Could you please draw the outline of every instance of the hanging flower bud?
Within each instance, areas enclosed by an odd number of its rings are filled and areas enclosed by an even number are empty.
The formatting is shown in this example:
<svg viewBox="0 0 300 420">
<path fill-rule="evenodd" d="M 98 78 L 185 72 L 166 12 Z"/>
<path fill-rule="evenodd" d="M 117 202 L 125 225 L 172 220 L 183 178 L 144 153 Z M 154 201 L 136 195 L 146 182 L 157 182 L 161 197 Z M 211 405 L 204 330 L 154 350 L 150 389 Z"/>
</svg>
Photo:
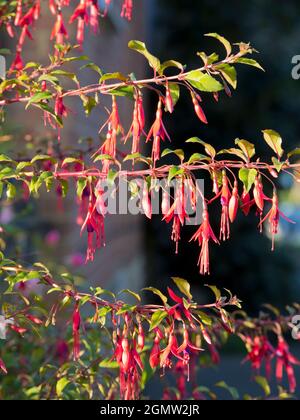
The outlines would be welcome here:
<svg viewBox="0 0 300 420">
<path fill-rule="evenodd" d="M 147 182 L 144 182 L 143 190 L 142 195 L 142 209 L 147 218 L 151 220 L 152 218 L 152 205 L 148 189 Z"/>
<path fill-rule="evenodd" d="M 138 338 L 137 343 L 140 350 L 143 350 L 145 345 L 145 336 L 143 328 L 141 323 L 139 323 L 138 328 Z"/>
<path fill-rule="evenodd" d="M 6 30 L 8 35 L 12 38 L 14 38 L 15 35 L 14 30 L 12 26 L 11 21 L 8 21 L 6 24 Z"/>
<path fill-rule="evenodd" d="M 0 370 L 6 374 L 8 373 L 5 365 L 2 359 L 0 357 Z"/>
<path fill-rule="evenodd" d="M 159 366 L 160 362 L 160 344 L 159 346 L 161 339 L 159 333 L 156 333 L 156 336 L 154 340 L 154 344 L 151 352 L 149 362 L 152 369 L 154 369 Z"/>
<path fill-rule="evenodd" d="M 100 13 L 99 9 L 98 0 L 91 0 L 90 3 L 90 10 L 89 23 L 94 33 L 97 34 L 97 33 L 99 29 L 99 19 Z"/>
<path fill-rule="evenodd" d="M 15 18 L 14 25 L 19 27 L 20 23 L 22 16 L 22 0 L 18 0 L 17 5 Z"/>
<path fill-rule="evenodd" d="M 54 15 L 56 15 L 57 11 L 56 2 L 56 0 L 49 0 L 49 8 L 50 12 Z"/>
<path fill-rule="evenodd" d="M 202 107 L 201 107 L 199 102 L 194 93 L 195 92 L 191 92 L 191 95 L 195 111 L 196 114 L 202 123 L 203 122 L 204 124 L 208 124 L 208 122 L 206 116 Z"/>
<path fill-rule="evenodd" d="M 170 88 L 168 83 L 166 83 L 166 95 L 165 100 L 166 108 L 169 113 L 173 113 L 174 109 L 174 105 L 172 96 Z"/>
<path fill-rule="evenodd" d="M 219 239 L 224 241 L 228 239 L 229 239 L 230 235 L 229 212 L 229 204 L 231 196 L 231 193 L 229 187 L 228 179 L 225 172 L 224 171 L 222 180 L 221 201 L 222 211 L 221 218 L 220 235 Z"/>
<path fill-rule="evenodd" d="M 163 194 L 161 208 L 163 216 L 167 216 L 170 210 L 170 196 L 168 192 L 167 191 L 163 191 Z"/>
<path fill-rule="evenodd" d="M 263 212 L 264 208 L 264 203 L 267 198 L 264 193 L 263 190 L 263 185 L 260 179 L 258 178 L 256 178 L 253 193 L 255 202 L 258 209 L 261 213 Z"/>
<path fill-rule="evenodd" d="M 236 218 L 239 205 L 238 186 L 237 182 L 235 182 L 233 192 L 232 190 L 232 195 L 229 202 L 229 217 L 232 224 L 234 222 Z"/>
<path fill-rule="evenodd" d="M 79 309 L 79 305 L 77 302 L 73 313 L 73 324 L 72 322 L 73 330 L 73 358 L 75 362 L 79 359 L 80 349 L 80 334 L 81 318 Z"/>
</svg>

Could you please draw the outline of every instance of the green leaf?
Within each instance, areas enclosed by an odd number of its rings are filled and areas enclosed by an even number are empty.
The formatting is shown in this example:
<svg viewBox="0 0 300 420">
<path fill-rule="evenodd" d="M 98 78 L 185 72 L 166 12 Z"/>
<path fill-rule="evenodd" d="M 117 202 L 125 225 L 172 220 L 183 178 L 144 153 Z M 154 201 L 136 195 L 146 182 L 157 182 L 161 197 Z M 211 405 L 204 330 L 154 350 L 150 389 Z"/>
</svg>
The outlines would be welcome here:
<svg viewBox="0 0 300 420">
<path fill-rule="evenodd" d="M 197 310 L 196 312 L 200 319 L 203 323 L 204 324 L 208 326 L 211 326 L 213 322 L 211 318 L 205 313 L 202 311 Z"/>
<path fill-rule="evenodd" d="M 221 298 L 221 293 L 220 291 L 216 286 L 212 285 L 204 285 L 207 287 L 211 289 L 215 295 L 217 301 L 219 301 Z"/>
<path fill-rule="evenodd" d="M 228 391 L 234 400 L 238 400 L 239 398 L 239 394 L 236 388 L 228 386 L 223 380 L 215 385 L 216 387 L 224 389 Z"/>
<path fill-rule="evenodd" d="M 237 144 L 243 152 L 248 161 L 250 161 L 250 160 L 255 154 L 256 153 L 254 144 L 251 143 L 246 140 L 240 139 L 236 139 L 235 142 L 236 146 Z"/>
<path fill-rule="evenodd" d="M 124 289 L 126 290 L 122 290 L 120 293 L 120 294 L 125 293 L 130 295 L 140 302 L 141 302 L 141 297 L 139 296 L 140 295 L 128 289 Z"/>
<path fill-rule="evenodd" d="M 208 92 L 218 92 L 224 89 L 223 85 L 218 81 L 214 78 L 208 74 L 201 72 L 203 71 L 197 70 L 193 70 L 185 75 L 185 80 L 187 80 L 192 86 L 201 91 Z"/>
<path fill-rule="evenodd" d="M 60 379 L 59 380 L 56 385 L 56 392 L 59 398 L 60 397 L 61 397 L 63 392 L 66 387 L 70 382 L 68 378 L 64 377 Z"/>
<path fill-rule="evenodd" d="M 206 153 L 213 159 L 214 159 L 216 155 L 216 151 L 214 147 L 211 145 L 201 140 L 197 137 L 194 137 L 186 141 L 186 143 L 198 143 L 204 146 Z"/>
<path fill-rule="evenodd" d="M 237 88 L 237 73 L 235 67 L 232 66 L 228 64 L 220 64 L 222 65 L 215 66 L 216 70 L 220 71 L 220 72 L 226 81 L 235 89 Z"/>
<path fill-rule="evenodd" d="M 229 154 L 237 156 L 241 159 L 247 163 L 248 163 L 248 160 L 244 153 L 239 149 L 233 148 L 229 148 L 231 149 L 224 149 L 219 152 L 218 151 L 218 155 L 223 154 Z"/>
<path fill-rule="evenodd" d="M 135 90 L 133 86 L 120 86 L 120 87 L 113 89 L 108 92 L 110 95 L 122 97 L 126 97 L 130 99 L 134 99 Z"/>
<path fill-rule="evenodd" d="M 198 162 L 204 160 L 211 160 L 206 156 L 198 153 L 194 153 L 190 158 L 188 162 L 188 165 L 190 165 L 196 162 Z"/>
<path fill-rule="evenodd" d="M 130 41 L 128 45 L 130 49 L 134 50 L 141 54 L 145 56 L 145 57 L 148 61 L 150 66 L 157 72 L 159 72 L 161 67 L 161 65 L 160 60 L 149 52 L 146 47 L 145 43 L 141 42 L 142 41 L 132 40 L 134 41 Z"/>
<path fill-rule="evenodd" d="M 263 130 L 263 132 L 264 138 L 266 142 L 273 150 L 277 155 L 278 158 L 281 158 L 284 152 L 284 150 L 282 148 L 282 139 L 279 133 L 273 130 Z"/>
<path fill-rule="evenodd" d="M 172 279 L 173 281 L 181 292 L 182 293 L 190 300 L 194 299 L 190 291 L 190 284 L 184 279 L 177 277 L 172 277 Z"/>
<path fill-rule="evenodd" d="M 160 297 L 160 298 L 163 302 L 165 306 L 166 305 L 168 300 L 168 299 L 161 291 L 157 289 L 152 287 L 147 287 L 149 288 L 144 288 L 143 291 L 149 291 L 156 295 Z"/>
<path fill-rule="evenodd" d="M 13 200 L 11 199 L 15 198 L 16 194 L 16 189 L 15 185 L 11 184 L 12 183 L 7 183 L 7 187 L 6 194 L 8 200 Z"/>
<path fill-rule="evenodd" d="M 168 183 L 169 183 L 176 177 L 180 175 L 184 174 L 184 169 L 180 168 L 177 166 L 172 166 L 169 171 L 168 178 Z"/>
<path fill-rule="evenodd" d="M 172 150 L 170 149 L 164 149 L 161 155 L 161 157 L 164 157 L 171 154 L 175 154 L 181 161 L 183 161 L 185 156 L 184 153 L 185 152 L 181 149 Z"/>
<path fill-rule="evenodd" d="M 265 378 L 261 376 L 257 376 L 256 375 L 255 380 L 258 385 L 260 385 L 264 392 L 266 397 L 270 396 L 271 394 L 271 389 L 269 384 L 266 378 Z"/>
<path fill-rule="evenodd" d="M 47 91 L 42 91 L 44 92 L 39 92 L 33 95 L 27 103 L 26 108 L 27 109 L 30 105 L 30 104 L 34 103 L 38 103 L 42 101 L 51 99 L 52 97 L 52 93 Z"/>
<path fill-rule="evenodd" d="M 291 157 L 300 155 L 300 148 L 296 148 L 287 154 L 288 158 L 292 158 Z"/>
<path fill-rule="evenodd" d="M 77 182 L 77 196 L 81 201 L 83 192 L 87 185 L 88 181 L 88 179 L 86 178 L 79 178 Z"/>
<path fill-rule="evenodd" d="M 162 322 L 167 316 L 168 315 L 166 311 L 162 310 L 157 310 L 159 311 L 154 312 L 151 319 L 150 323 L 150 327 L 149 331 L 151 331 L 160 325 Z"/>
<path fill-rule="evenodd" d="M 166 69 L 173 67 L 173 68 L 177 68 L 182 72 L 184 71 L 184 67 L 180 62 L 172 60 L 168 60 L 161 65 L 159 73 L 162 74 L 163 74 Z"/>
<path fill-rule="evenodd" d="M 264 69 L 256 60 L 243 57 L 236 59 L 236 63 L 248 65 L 254 67 L 255 67 L 263 71 L 265 71 Z"/>
<path fill-rule="evenodd" d="M 232 51 L 232 47 L 230 42 L 224 37 L 220 35 L 217 33 L 207 33 L 209 34 L 205 34 L 205 36 L 214 38 L 216 39 L 223 44 L 225 48 L 227 53 L 227 57 L 231 55 Z"/>
<path fill-rule="evenodd" d="M 67 158 L 65 158 L 62 163 L 62 167 L 67 166 L 65 165 L 77 163 L 82 165 L 83 163 L 83 161 L 81 159 L 69 157 Z"/>
<path fill-rule="evenodd" d="M 277 158 L 273 157 L 272 156 L 272 161 L 274 166 L 278 173 L 280 173 L 285 164 L 285 163 L 279 161 Z"/>
<path fill-rule="evenodd" d="M 239 179 L 242 181 L 246 191 L 249 192 L 251 189 L 253 185 L 258 174 L 256 169 L 253 169 L 241 168 L 239 172 Z"/>
<path fill-rule="evenodd" d="M 81 95 L 80 97 L 82 101 L 83 107 L 86 115 L 89 116 L 94 108 L 97 106 L 97 102 L 94 96 Z"/>
<path fill-rule="evenodd" d="M 179 84 L 170 82 L 168 85 L 172 99 L 173 103 L 174 108 L 175 106 L 179 100 L 180 96 L 180 86 Z"/>
<path fill-rule="evenodd" d="M 5 162 L 5 163 L 14 162 L 11 158 L 3 154 L 0 154 L 0 163 Z"/>
<path fill-rule="evenodd" d="M 62 192 L 62 196 L 64 199 L 67 195 L 68 189 L 68 181 L 64 179 L 59 179 L 59 182 L 61 186 Z"/>
<path fill-rule="evenodd" d="M 107 175 L 107 179 L 108 183 L 110 186 L 114 186 L 116 178 L 118 177 L 119 173 L 116 171 L 112 169 L 110 169 Z"/>
<path fill-rule="evenodd" d="M 112 360 L 107 358 L 100 362 L 99 366 L 100 368 L 113 369 L 119 369 L 119 365 L 118 362 Z"/>
<path fill-rule="evenodd" d="M 32 164 L 39 161 L 51 161 L 52 163 L 56 163 L 56 159 L 48 155 L 36 155 L 31 161 L 30 163 Z"/>
<path fill-rule="evenodd" d="M 23 169 L 26 169 L 24 168 L 32 166 L 31 162 L 19 162 L 17 166 L 16 167 L 16 171 L 19 172 L 23 171 Z"/>
</svg>

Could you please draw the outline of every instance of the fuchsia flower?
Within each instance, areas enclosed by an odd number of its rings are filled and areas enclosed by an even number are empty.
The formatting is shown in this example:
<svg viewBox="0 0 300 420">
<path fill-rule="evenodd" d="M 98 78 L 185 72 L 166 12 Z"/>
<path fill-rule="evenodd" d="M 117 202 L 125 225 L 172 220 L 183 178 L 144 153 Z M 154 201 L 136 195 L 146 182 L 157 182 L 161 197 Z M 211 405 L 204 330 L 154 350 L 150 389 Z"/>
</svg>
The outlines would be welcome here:
<svg viewBox="0 0 300 420">
<path fill-rule="evenodd" d="M 283 338 L 284 337 L 279 337 L 278 346 L 276 350 L 276 356 L 277 360 L 276 367 L 276 377 L 278 382 L 282 382 L 283 376 L 283 370 L 285 369 L 288 377 L 290 392 L 293 393 L 296 391 L 297 383 L 293 366 L 296 365 L 300 366 L 300 361 L 295 358 L 290 352 L 288 345 Z"/>
<path fill-rule="evenodd" d="M 81 47 L 84 41 L 84 36 L 85 24 L 88 24 L 89 20 L 89 18 L 87 10 L 87 0 L 80 0 L 80 3 L 79 3 L 71 17 L 69 22 L 72 23 L 76 20 L 78 21 L 77 24 L 77 30 L 76 39 Z"/>
<path fill-rule="evenodd" d="M 229 187 L 228 179 L 225 173 L 223 175 L 222 181 L 221 200 L 222 210 L 221 219 L 220 234 L 219 239 L 224 241 L 230 238 L 230 234 L 229 211 L 229 206 L 231 198 L 231 193 Z M 233 218 L 234 214 L 232 214 Z"/>
<path fill-rule="evenodd" d="M 152 138 L 153 140 L 152 157 L 154 164 L 160 159 L 160 147 L 161 141 L 165 141 L 166 138 L 168 138 L 170 142 L 171 140 L 167 132 L 163 122 L 162 119 L 163 112 L 162 107 L 162 100 L 160 99 L 158 103 L 155 122 L 153 124 L 150 130 L 146 140 L 148 142 Z"/>
<path fill-rule="evenodd" d="M 133 0 L 123 0 L 123 4 L 121 14 L 122 17 L 124 17 L 130 21 L 131 21 L 132 17 L 133 5 Z"/>
<path fill-rule="evenodd" d="M 133 117 L 133 121 L 128 133 L 124 141 L 126 143 L 129 137 L 132 135 L 132 146 L 131 153 L 133 154 L 140 153 L 140 138 L 143 132 L 144 132 L 145 122 L 145 118 L 143 106 L 143 100 L 141 94 L 136 95 Z"/>
<path fill-rule="evenodd" d="M 236 219 L 239 206 L 238 184 L 236 180 L 234 186 L 232 193 L 232 195 L 229 201 L 229 218 L 231 223 L 233 223 L 235 220 Z"/>
<path fill-rule="evenodd" d="M 253 339 L 250 337 L 246 337 L 246 343 L 249 350 L 249 354 L 244 360 L 244 362 L 250 361 L 254 371 L 259 374 L 264 363 L 265 365 L 266 376 L 269 380 L 271 379 L 272 369 L 271 363 L 273 358 L 274 358 L 275 350 L 268 340 L 266 336 L 257 336 Z"/>
<path fill-rule="evenodd" d="M 80 304 L 76 303 L 73 314 L 72 326 L 73 334 L 73 358 L 75 362 L 79 359 L 80 351 L 80 334 L 81 318 L 79 309 L 79 305 Z"/>
<path fill-rule="evenodd" d="M 269 224 L 270 228 L 270 232 L 272 236 L 272 251 L 276 250 L 275 249 L 275 237 L 278 233 L 279 222 L 281 217 L 290 223 L 295 223 L 295 222 L 286 217 L 279 209 L 278 206 L 279 205 L 278 198 L 276 191 L 274 191 L 272 202 L 272 206 L 271 209 L 265 217 L 261 220 L 260 225 L 261 225 L 268 219 Z"/>
<path fill-rule="evenodd" d="M 204 275 L 210 273 L 209 252 L 209 241 L 212 239 L 215 243 L 220 244 L 214 233 L 210 225 L 209 218 L 208 210 L 206 204 L 203 211 L 203 222 L 195 234 L 191 239 L 191 241 L 198 241 L 199 245 L 201 248 L 198 264 L 200 268 L 200 274 Z"/>
<path fill-rule="evenodd" d="M 195 92 L 191 92 L 191 95 L 195 111 L 196 114 L 202 123 L 203 122 L 204 124 L 208 124 L 208 122 L 206 116 L 202 107 L 201 108 L 199 101 L 200 103 L 201 99 L 199 95 L 194 93 Z"/>
<path fill-rule="evenodd" d="M 95 197 L 93 193 L 91 193 L 88 211 L 86 218 L 81 228 L 81 235 L 86 228 L 88 235 L 88 244 L 86 262 L 94 260 L 95 253 L 97 248 L 105 247 L 104 215 L 97 212 L 97 205 L 99 202 Z M 102 192 L 99 192 L 100 197 Z"/>
<path fill-rule="evenodd" d="M 14 22 L 15 26 L 19 26 L 20 24 L 20 23 L 22 16 L 22 0 L 18 0 L 17 5 L 16 11 L 15 20 Z"/>
<path fill-rule="evenodd" d="M 169 204 L 169 197 L 164 195 L 162 203 L 162 211 L 164 215 L 163 220 L 169 223 L 173 220 L 173 224 L 172 233 L 171 239 L 176 243 L 176 255 L 178 252 L 178 248 L 181 237 L 181 227 L 184 225 L 185 221 L 188 217 L 186 210 L 186 205 L 185 184 L 183 180 L 180 180 L 179 184 L 176 188 L 175 197 L 173 205 L 168 209 Z"/>
<path fill-rule="evenodd" d="M 62 13 L 61 11 L 58 11 L 56 21 L 53 28 L 50 39 L 52 40 L 55 38 L 56 45 L 57 44 L 63 44 L 64 42 L 64 38 L 68 38 L 68 34 L 64 24 Z"/>
<path fill-rule="evenodd" d="M 89 23 L 92 29 L 92 30 L 95 34 L 98 32 L 99 28 L 99 20 L 100 12 L 98 2 L 98 0 L 89 0 L 90 14 L 89 19 Z"/>
<path fill-rule="evenodd" d="M 7 369 L 2 359 L 0 357 L 0 370 L 6 374 L 8 373 Z"/>
</svg>

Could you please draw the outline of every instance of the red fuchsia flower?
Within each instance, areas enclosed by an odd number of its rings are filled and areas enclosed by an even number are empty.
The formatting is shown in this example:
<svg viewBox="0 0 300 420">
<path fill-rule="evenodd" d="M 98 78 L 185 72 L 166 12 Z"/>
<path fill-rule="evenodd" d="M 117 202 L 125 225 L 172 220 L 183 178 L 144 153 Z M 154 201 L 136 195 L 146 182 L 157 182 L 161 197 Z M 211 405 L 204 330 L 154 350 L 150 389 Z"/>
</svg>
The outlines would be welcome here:
<svg viewBox="0 0 300 420">
<path fill-rule="evenodd" d="M 264 193 L 263 189 L 263 185 L 261 179 L 257 177 L 255 181 L 255 183 L 253 191 L 254 201 L 257 207 L 260 218 L 262 218 L 262 216 L 265 204 L 265 201 L 269 201 L 269 199 Z M 260 224 L 261 230 L 262 233 L 262 224 Z"/>
<path fill-rule="evenodd" d="M 14 38 L 15 34 L 14 30 L 12 26 L 11 21 L 8 21 L 6 24 L 6 30 L 8 35 L 12 38 Z"/>
<path fill-rule="evenodd" d="M 169 86 L 168 81 L 166 84 L 166 93 L 165 102 L 166 108 L 169 113 L 173 113 L 174 109 L 174 104 L 171 92 Z"/>
<path fill-rule="evenodd" d="M 215 243 L 220 244 L 214 233 L 211 227 L 209 220 L 209 216 L 206 204 L 205 204 L 203 212 L 203 220 L 202 224 L 199 228 L 195 234 L 191 239 L 191 241 L 198 241 L 199 245 L 201 248 L 200 254 L 198 262 L 198 266 L 200 267 L 200 274 L 204 275 L 206 274 L 210 274 L 209 251 L 209 241 L 212 239 Z"/>
<path fill-rule="evenodd" d="M 268 340 L 266 336 L 257 336 L 253 339 L 250 337 L 246 337 L 245 341 L 249 352 L 248 356 L 244 359 L 243 363 L 250 361 L 253 369 L 256 373 L 259 373 L 264 363 L 265 365 L 266 377 L 270 380 L 272 372 L 272 368 L 271 363 L 275 353 L 275 350 Z"/>
<path fill-rule="evenodd" d="M 220 360 L 220 355 L 215 345 L 213 344 L 209 344 L 208 347 L 211 356 L 212 362 L 213 364 L 217 365 L 219 364 L 221 359 Z"/>
<path fill-rule="evenodd" d="M 230 234 L 229 211 L 229 205 L 231 197 L 231 192 L 230 192 L 228 179 L 225 173 L 223 173 L 222 183 L 221 198 L 221 202 L 222 210 L 221 219 L 220 234 L 219 239 L 224 241 L 230 238 Z"/>
<path fill-rule="evenodd" d="M 165 370 L 165 368 L 172 368 L 172 362 L 171 360 L 172 356 L 180 360 L 185 360 L 179 355 L 178 350 L 178 346 L 177 339 L 175 335 L 173 330 L 171 330 L 169 334 L 168 343 L 167 347 L 161 351 L 160 361 L 160 365 L 163 370 Z"/>
<path fill-rule="evenodd" d="M 220 192 L 219 184 L 218 179 L 217 173 L 214 170 L 212 174 L 213 184 L 213 194 L 214 192 L 215 196 L 218 196 Z"/>
<path fill-rule="evenodd" d="M 145 334 L 141 322 L 139 322 L 138 329 L 138 333 L 137 344 L 140 350 L 143 350 L 145 345 Z"/>
<path fill-rule="evenodd" d="M 158 103 L 155 122 L 153 124 L 150 130 L 146 140 L 148 142 L 151 138 L 153 139 L 152 158 L 154 165 L 160 158 L 160 149 L 161 141 L 165 141 L 166 138 L 168 138 L 170 142 L 171 140 L 167 132 L 163 122 L 162 119 L 163 114 L 162 105 L 162 100 L 160 99 Z"/>
<path fill-rule="evenodd" d="M 163 220 L 169 223 L 173 220 L 173 224 L 172 233 L 171 239 L 176 243 L 176 255 L 178 252 L 179 242 L 181 238 L 181 227 L 184 225 L 185 221 L 188 217 L 186 210 L 185 184 L 183 180 L 180 180 L 179 185 L 177 183 L 174 202 L 172 206 L 170 207 L 168 211 L 164 216 Z M 165 196 L 165 203 L 163 200 L 162 207 L 163 213 L 167 210 L 167 199 Z"/>
<path fill-rule="evenodd" d="M 252 205 L 252 203 L 250 195 L 248 191 L 244 188 L 241 198 L 241 208 L 245 216 L 248 216 L 250 212 Z"/>
<path fill-rule="evenodd" d="M 61 11 L 58 11 L 56 21 L 53 28 L 50 39 L 53 40 L 55 37 L 55 40 L 56 44 L 60 44 L 60 45 L 64 43 L 64 38 L 68 38 L 68 34 L 64 24 L 62 13 Z"/>
<path fill-rule="evenodd" d="M 49 4 L 48 4 L 50 12 L 54 15 L 57 13 L 57 9 L 56 0 L 49 0 Z"/>
<path fill-rule="evenodd" d="M 237 215 L 239 204 L 239 203 L 238 184 L 236 180 L 234 186 L 232 193 L 232 195 L 229 201 L 229 218 L 232 224 L 234 222 L 237 216 Z"/>
<path fill-rule="evenodd" d="M 42 320 L 35 316 L 28 314 L 25 315 L 28 320 L 37 325 L 42 325 L 45 323 Z"/>
<path fill-rule="evenodd" d="M 277 363 L 276 366 L 276 377 L 278 382 L 282 382 L 283 376 L 283 370 L 285 369 L 288 377 L 290 392 L 293 393 L 296 391 L 297 383 L 293 366 L 296 365 L 300 366 L 300 361 L 295 358 L 290 352 L 288 345 L 283 338 L 284 337 L 279 337 L 278 346 L 276 350 Z"/>
<path fill-rule="evenodd" d="M 6 374 L 8 373 L 7 369 L 2 359 L 0 357 L 0 370 Z"/>
<path fill-rule="evenodd" d="M 182 345 L 177 349 L 177 353 L 179 354 L 182 353 L 186 354 L 188 350 L 191 350 L 197 352 L 204 351 L 204 350 L 193 345 L 189 337 L 189 333 L 187 329 L 184 324 L 184 339 Z M 185 360 L 187 360 L 186 357 L 185 355 Z M 189 361 L 189 357 L 188 355 L 188 359 Z"/>
<path fill-rule="evenodd" d="M 86 218 L 81 228 L 81 235 L 86 228 L 88 235 L 88 244 L 86 262 L 94 260 L 96 249 L 101 249 L 99 248 L 105 247 L 105 241 L 104 220 L 104 216 L 98 212 L 96 208 L 97 206 L 97 201 L 93 193 L 91 193 L 88 211 Z"/>
<path fill-rule="evenodd" d="M 11 324 L 13 325 L 9 325 L 10 329 L 19 334 L 22 336 L 27 332 L 27 329 L 21 327 L 15 324 Z"/>
<path fill-rule="evenodd" d="M 289 219 L 279 210 L 278 205 L 279 205 L 278 198 L 276 191 L 274 191 L 272 202 L 272 206 L 271 209 L 265 217 L 261 220 L 260 225 L 261 225 L 268 219 L 269 224 L 270 228 L 270 232 L 272 236 L 272 251 L 274 251 L 275 247 L 275 237 L 278 233 L 278 229 L 279 225 L 280 217 L 284 218 L 287 221 L 294 224 L 295 222 Z"/>
<path fill-rule="evenodd" d="M 121 17 L 124 17 L 130 21 L 132 20 L 133 2 L 133 0 L 123 0 L 123 4 L 121 13 Z"/>
<path fill-rule="evenodd" d="M 195 111 L 196 114 L 202 123 L 203 122 L 204 124 L 208 124 L 208 122 L 205 114 L 203 109 L 200 104 L 201 99 L 199 95 L 197 95 L 193 92 L 191 92 L 191 95 Z"/>
<path fill-rule="evenodd" d="M 56 358 L 58 358 L 60 365 L 61 365 L 67 362 L 69 358 L 69 348 L 67 343 L 63 340 L 58 340 L 56 344 L 55 355 Z"/>
<path fill-rule="evenodd" d="M 152 369 L 154 369 L 158 367 L 160 363 L 160 344 L 162 337 L 161 331 L 157 329 L 156 331 L 156 335 L 154 340 L 154 344 L 150 354 L 149 362 Z"/>
<path fill-rule="evenodd" d="M 22 0 L 18 0 L 17 5 L 15 18 L 14 25 L 19 27 L 20 23 L 22 16 Z"/>
<path fill-rule="evenodd" d="M 73 319 L 72 323 L 73 335 L 73 358 L 75 362 L 79 359 L 80 351 L 80 334 L 81 318 L 78 301 L 77 301 L 73 314 Z"/>
<path fill-rule="evenodd" d="M 150 199 L 151 192 L 149 193 L 147 182 L 144 182 L 142 194 L 142 198 L 141 203 L 142 209 L 147 218 L 151 220 L 152 218 L 152 208 L 151 197 Z"/>
<path fill-rule="evenodd" d="M 90 26 L 95 34 L 98 32 L 99 28 L 99 20 L 100 12 L 98 2 L 98 0 L 90 0 L 89 3 L 90 10 L 89 21 Z"/>
<path fill-rule="evenodd" d="M 72 15 L 69 22 L 72 23 L 76 20 L 78 21 L 77 24 L 77 30 L 76 39 L 81 47 L 84 41 L 84 36 L 85 24 L 88 24 L 89 20 L 89 18 L 87 10 L 87 0 L 80 0 L 79 4 Z"/>
<path fill-rule="evenodd" d="M 144 130 L 145 123 L 145 119 L 143 106 L 142 97 L 139 93 L 136 98 L 135 103 L 133 115 L 133 121 L 128 133 L 124 141 L 126 143 L 129 137 L 132 136 L 132 146 L 131 153 L 133 154 L 140 153 L 140 138 Z"/>
</svg>

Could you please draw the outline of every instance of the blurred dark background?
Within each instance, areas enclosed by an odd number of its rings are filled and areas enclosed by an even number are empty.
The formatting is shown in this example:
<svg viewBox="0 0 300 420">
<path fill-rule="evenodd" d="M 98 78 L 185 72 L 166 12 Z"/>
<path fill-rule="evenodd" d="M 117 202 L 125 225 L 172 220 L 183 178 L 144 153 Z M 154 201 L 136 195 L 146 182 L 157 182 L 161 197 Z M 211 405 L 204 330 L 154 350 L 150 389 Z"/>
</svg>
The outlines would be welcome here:
<svg viewBox="0 0 300 420">
<path fill-rule="evenodd" d="M 216 32 L 235 42 L 249 42 L 261 53 L 254 56 L 265 67 L 266 73 L 238 65 L 238 88 L 230 100 L 224 93 L 217 105 L 210 95 L 204 95 L 204 105 L 209 122 L 207 127 L 200 124 L 194 114 L 189 95 L 182 96 L 174 115 L 169 120 L 167 125 L 173 141 L 172 148 L 183 147 L 192 154 L 195 150 L 195 145 L 184 145 L 184 141 L 193 136 L 197 136 L 219 149 L 233 146 L 235 138 L 243 138 L 255 143 L 258 155 L 270 159 L 269 151 L 261 136 L 261 130 L 271 128 L 281 133 L 288 151 L 299 145 L 300 122 L 300 81 L 292 79 L 292 57 L 299 54 L 300 27 L 298 18 L 300 11 L 299 1 L 280 2 L 268 0 L 239 1 L 231 0 L 224 2 L 216 0 L 160 0 L 154 2 L 153 29 L 148 37 L 154 51 L 161 59 L 176 59 L 192 68 L 199 66 L 198 51 L 219 52 L 219 45 L 214 40 L 204 37 L 205 33 Z M 231 240 L 218 247 L 212 246 L 211 258 L 212 278 L 201 278 L 196 267 L 199 250 L 196 245 L 187 243 L 195 228 L 186 227 L 178 256 L 174 256 L 174 248 L 168 238 L 169 227 L 161 224 L 159 220 L 149 226 L 147 239 L 149 284 L 156 278 L 160 284 L 166 277 L 175 275 L 190 279 L 194 286 L 208 283 L 231 289 L 243 300 L 245 309 L 256 312 L 262 303 L 269 302 L 282 307 L 289 302 L 299 299 L 300 290 L 299 273 L 299 226 L 292 227 L 283 221 L 280 238 L 275 253 L 271 253 L 269 238 L 258 233 L 256 216 L 246 218 L 240 215 L 232 230 Z M 299 222 L 300 189 L 284 176 L 279 181 L 278 185 L 291 190 L 282 194 L 282 204 L 287 214 Z M 215 213 L 212 218 L 216 233 L 219 228 L 219 213 Z M 224 53 L 221 45 L 220 54 Z"/>
</svg>

